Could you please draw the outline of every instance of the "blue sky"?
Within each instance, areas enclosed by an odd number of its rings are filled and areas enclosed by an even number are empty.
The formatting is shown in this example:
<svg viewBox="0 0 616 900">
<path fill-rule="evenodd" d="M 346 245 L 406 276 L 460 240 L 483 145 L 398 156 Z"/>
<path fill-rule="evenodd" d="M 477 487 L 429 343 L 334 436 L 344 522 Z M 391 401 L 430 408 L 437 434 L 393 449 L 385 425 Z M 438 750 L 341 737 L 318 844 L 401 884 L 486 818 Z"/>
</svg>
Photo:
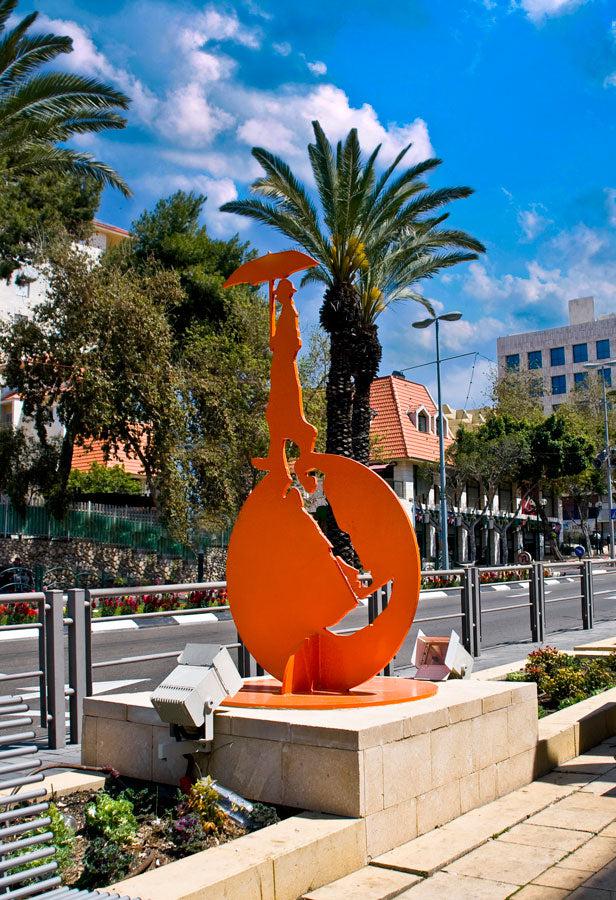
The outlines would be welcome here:
<svg viewBox="0 0 616 900">
<path fill-rule="evenodd" d="M 470 184 L 477 193 L 452 207 L 451 223 L 470 231 L 487 245 L 488 255 L 427 284 L 424 293 L 439 305 L 463 310 L 464 320 L 443 328 L 445 354 L 475 351 L 493 359 L 498 334 L 565 323 L 568 298 L 594 293 L 600 313 L 616 312 L 616 8 L 611 0 L 363 0 L 353 1 L 240 0 L 223 4 L 145 0 L 44 0 L 22 3 L 19 12 L 39 8 L 44 26 L 73 37 L 75 50 L 62 64 L 113 81 L 133 98 L 127 130 L 109 137 L 84 138 L 81 145 L 117 167 L 135 191 L 130 202 L 107 190 L 100 218 L 125 227 L 143 209 L 179 187 L 207 193 L 206 221 L 212 232 L 225 237 L 239 229 L 263 251 L 283 246 L 277 236 L 216 210 L 222 202 L 245 194 L 257 171 L 250 156 L 251 145 L 260 144 L 280 153 L 299 173 L 308 177 L 305 149 L 314 117 L 336 140 L 355 124 L 367 151 L 381 141 L 384 163 L 410 140 L 412 160 L 435 154 L 445 160 L 432 184 Z M 433 359 L 432 334 L 409 328 L 421 310 L 403 303 L 380 317 L 384 373 Z M 490 364 L 479 358 L 469 387 L 473 357 L 444 364 L 445 399 L 453 405 L 483 403 Z M 306 329 L 316 321 L 319 299 L 314 291 L 298 299 Z M 434 387 L 433 366 L 407 373 Z"/>
</svg>

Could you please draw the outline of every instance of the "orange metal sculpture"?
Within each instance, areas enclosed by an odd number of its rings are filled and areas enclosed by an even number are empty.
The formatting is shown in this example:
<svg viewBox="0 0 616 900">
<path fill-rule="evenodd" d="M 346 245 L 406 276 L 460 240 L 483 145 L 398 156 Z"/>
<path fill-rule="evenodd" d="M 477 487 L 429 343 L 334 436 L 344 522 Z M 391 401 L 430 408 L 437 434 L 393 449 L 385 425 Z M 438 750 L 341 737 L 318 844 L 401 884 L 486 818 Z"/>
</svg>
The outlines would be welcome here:
<svg viewBox="0 0 616 900">
<path fill-rule="evenodd" d="M 296 359 L 301 346 L 298 316 L 293 297 L 295 290 L 287 276 L 318 264 L 314 259 L 297 251 L 270 254 L 243 264 L 224 285 L 269 283 L 270 315 L 271 383 L 266 415 L 270 437 L 268 456 L 252 462 L 267 473 L 245 502 L 230 538 L 227 566 L 228 595 L 234 620 L 248 650 L 278 682 L 253 682 L 228 701 L 228 705 L 321 708 L 399 702 L 433 694 L 436 689 L 432 684 L 399 679 L 373 678 L 397 653 L 413 620 L 419 596 L 420 566 L 417 545 L 411 522 L 395 494 L 382 479 L 366 467 L 346 457 L 314 452 L 317 430 L 305 419 Z M 330 543 L 304 505 L 294 477 L 308 494 L 316 490 L 316 472 L 323 476 L 323 490 L 340 527 L 350 535 L 359 558 L 373 578 L 369 588 L 359 581 L 359 571 L 334 555 Z M 352 634 L 336 634 L 329 630 L 367 595 L 391 581 L 393 585 L 389 603 L 373 623 Z M 292 473 L 287 456 L 287 442 L 292 442 L 299 452 Z M 276 304 L 281 308 L 276 320 Z"/>
</svg>

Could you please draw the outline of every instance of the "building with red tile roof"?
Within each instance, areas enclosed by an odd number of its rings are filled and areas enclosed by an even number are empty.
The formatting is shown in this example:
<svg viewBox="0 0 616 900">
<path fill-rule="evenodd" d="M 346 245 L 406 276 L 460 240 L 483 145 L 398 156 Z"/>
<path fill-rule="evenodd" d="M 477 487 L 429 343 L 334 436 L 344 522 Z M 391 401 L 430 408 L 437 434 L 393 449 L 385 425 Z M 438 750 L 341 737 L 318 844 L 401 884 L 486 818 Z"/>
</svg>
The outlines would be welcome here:
<svg viewBox="0 0 616 900">
<path fill-rule="evenodd" d="M 425 385 L 406 380 L 403 376 L 395 374 L 375 379 L 371 387 L 370 402 L 372 411 L 371 434 L 374 450 L 381 460 L 409 460 L 427 462 L 437 462 L 439 458 L 438 411 L 430 393 Z M 448 447 L 451 442 L 448 426 L 445 419 L 445 443 Z"/>
</svg>

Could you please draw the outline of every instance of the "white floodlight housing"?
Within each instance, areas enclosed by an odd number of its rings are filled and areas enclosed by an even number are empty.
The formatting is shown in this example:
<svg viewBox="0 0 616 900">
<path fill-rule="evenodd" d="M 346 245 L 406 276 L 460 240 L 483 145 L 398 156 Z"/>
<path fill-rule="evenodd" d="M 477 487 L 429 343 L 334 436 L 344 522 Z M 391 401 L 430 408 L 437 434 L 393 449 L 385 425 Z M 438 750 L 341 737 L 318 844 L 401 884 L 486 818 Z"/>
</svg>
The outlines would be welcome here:
<svg viewBox="0 0 616 900">
<path fill-rule="evenodd" d="M 243 681 L 226 648 L 210 644 L 188 644 L 178 658 L 178 664 L 152 694 L 152 704 L 164 722 L 191 732 L 200 732 L 200 740 L 213 740 L 213 712 L 227 696 L 231 696 L 238 692 L 243 685 Z"/>
<path fill-rule="evenodd" d="M 474 660 L 461 644 L 459 636 L 454 630 L 450 636 L 429 637 L 420 628 L 418 632 L 412 656 L 411 664 L 417 667 L 417 671 L 414 677 L 420 680 L 443 681 L 452 675 L 456 678 L 469 678 L 473 668 Z"/>
</svg>

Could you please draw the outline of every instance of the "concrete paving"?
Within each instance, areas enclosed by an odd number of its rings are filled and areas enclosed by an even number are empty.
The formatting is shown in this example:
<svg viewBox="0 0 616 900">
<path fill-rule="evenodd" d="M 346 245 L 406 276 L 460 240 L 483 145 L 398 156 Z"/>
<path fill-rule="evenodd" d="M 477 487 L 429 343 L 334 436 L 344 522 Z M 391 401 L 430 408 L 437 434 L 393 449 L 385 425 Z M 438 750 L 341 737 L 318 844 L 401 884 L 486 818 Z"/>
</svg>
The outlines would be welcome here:
<svg viewBox="0 0 616 900">
<path fill-rule="evenodd" d="M 362 883 L 370 886 L 364 895 L 373 900 L 382 900 L 395 896 L 412 900 L 465 900 L 473 898 L 489 900 L 535 900 L 567 897 L 592 900 L 610 900 L 616 893 L 616 736 L 574 759 L 552 773 L 509 795 L 475 810 L 376 859 L 359 872 L 305 895 L 306 900 L 347 900 L 351 884 L 357 897 L 363 896 Z M 421 879 L 408 887 L 391 878 L 394 872 Z"/>
</svg>

